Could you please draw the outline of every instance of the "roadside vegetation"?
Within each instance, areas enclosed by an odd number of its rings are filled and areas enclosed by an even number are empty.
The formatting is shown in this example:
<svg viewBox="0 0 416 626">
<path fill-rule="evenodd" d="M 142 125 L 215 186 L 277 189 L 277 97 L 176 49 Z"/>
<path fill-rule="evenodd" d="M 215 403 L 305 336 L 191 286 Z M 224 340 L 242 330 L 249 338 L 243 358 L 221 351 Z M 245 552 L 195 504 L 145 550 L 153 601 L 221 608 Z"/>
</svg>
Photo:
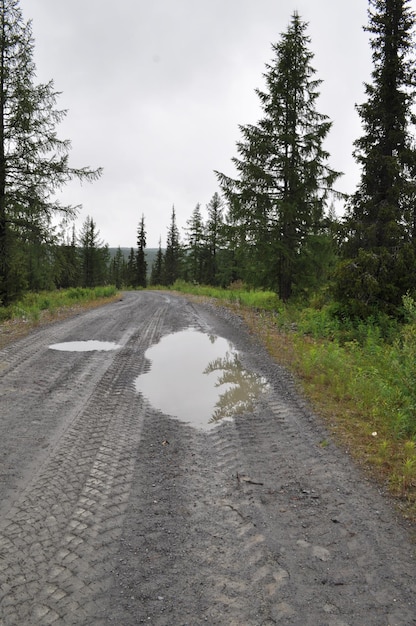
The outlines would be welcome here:
<svg viewBox="0 0 416 626">
<path fill-rule="evenodd" d="M 316 412 L 323 417 L 334 441 L 344 446 L 352 456 L 396 498 L 403 513 L 412 519 L 416 518 L 416 303 L 409 295 L 403 298 L 403 321 L 399 324 L 395 319 L 384 316 L 353 322 L 347 318 L 342 320 L 333 304 L 292 302 L 288 304 L 279 301 L 273 292 L 247 290 L 240 284 L 228 289 L 191 285 L 178 281 L 174 286 L 175 290 L 197 297 L 212 298 L 220 305 L 228 306 L 242 316 L 252 332 L 262 340 L 272 357 L 292 371 Z M 330 445 L 330 441 L 323 441 L 322 446 Z"/>
<path fill-rule="evenodd" d="M 416 521 L 416 301 L 408 295 L 403 298 L 402 321 L 382 315 L 377 319 L 370 318 L 354 322 L 349 318 L 342 318 L 333 303 L 321 304 L 316 297 L 310 302 L 302 301 L 283 303 L 274 292 L 249 289 L 240 281 L 227 288 L 198 285 L 177 280 L 170 289 L 199 300 L 210 300 L 219 306 L 227 306 L 243 318 L 252 333 L 261 340 L 273 358 L 292 372 L 316 413 L 324 419 L 330 436 L 320 444 L 325 447 L 334 442 L 340 445 L 396 499 L 403 515 Z M 30 331 L 36 325 L 73 315 L 80 311 L 120 299 L 120 294 L 114 286 L 91 288 L 79 288 L 27 294 L 19 301 L 8 307 L 0 307 L 0 347 Z M 169 289 L 164 286 L 156 289 Z"/>
<path fill-rule="evenodd" d="M 68 163 L 69 140 L 58 140 L 55 129 L 66 113 L 57 109 L 53 82 L 37 85 L 31 24 L 24 21 L 18 0 L 7 0 L 0 5 L 3 33 L 0 44 L 3 67 L 0 85 L 0 258 L 0 347 L 32 326 L 118 297 L 117 290 L 159 285 L 185 292 L 194 297 L 207 297 L 238 310 L 253 331 L 260 336 L 273 356 L 293 370 L 318 412 L 326 418 L 330 432 L 403 503 L 407 515 L 416 517 L 416 138 L 414 62 L 416 18 L 408 0 L 368 0 L 368 26 L 373 65 L 363 104 L 356 105 L 363 132 L 354 142 L 353 155 L 360 169 L 360 180 L 354 193 L 347 195 L 336 190 L 342 174 L 331 167 L 325 145 L 333 123 L 318 107 L 322 82 L 316 71 L 307 24 L 296 11 L 277 43 L 272 45 L 273 56 L 263 75 L 263 89 L 256 89 L 260 108 L 258 124 L 239 124 L 240 136 L 232 162 L 233 176 L 216 171 L 220 193 L 215 192 L 203 211 L 199 203 L 193 208 L 182 238 L 173 205 L 164 249 L 160 240 L 151 264 L 146 252 L 147 235 L 144 214 L 137 225 L 137 246 L 126 256 L 119 247 L 112 255 L 90 215 L 77 233 L 73 221 L 78 207 L 62 206 L 54 196 L 70 179 L 93 181 L 101 175 L 101 168 L 71 168 Z"/>
<path fill-rule="evenodd" d="M 45 323 L 73 315 L 79 311 L 98 306 L 120 299 L 120 295 L 114 286 L 90 288 L 73 288 L 62 290 L 35 292 L 28 292 L 19 300 L 8 306 L 0 307 L 0 348 L 13 340 L 25 335 L 38 324 Z"/>
</svg>

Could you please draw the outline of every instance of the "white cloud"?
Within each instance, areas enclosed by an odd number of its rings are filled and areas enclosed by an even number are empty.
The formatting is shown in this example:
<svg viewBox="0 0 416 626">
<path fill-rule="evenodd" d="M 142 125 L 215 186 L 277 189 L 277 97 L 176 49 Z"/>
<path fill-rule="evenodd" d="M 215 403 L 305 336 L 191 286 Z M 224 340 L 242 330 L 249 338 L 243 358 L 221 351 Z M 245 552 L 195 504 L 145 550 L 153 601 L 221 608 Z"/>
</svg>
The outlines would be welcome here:
<svg viewBox="0 0 416 626">
<path fill-rule="evenodd" d="M 271 44 L 279 40 L 295 9 L 308 23 L 317 77 L 323 80 L 319 109 L 333 120 L 333 128 L 328 143 L 332 166 L 347 173 L 340 185 L 343 191 L 353 191 L 357 180 L 357 169 L 351 155 L 353 141 L 360 133 L 360 123 L 353 106 L 363 99 L 363 81 L 368 80 L 371 68 L 368 37 L 361 28 L 366 22 L 366 3 L 361 0 L 298 0 L 296 4 L 264 0 L 157 0 L 148 3 L 143 0 L 73 0 L 69 3 L 55 0 L 20 0 L 24 19 L 33 18 L 36 63 L 40 82 L 54 79 L 57 90 L 63 91 L 57 106 L 68 109 L 68 115 L 58 132 L 61 136 L 72 140 L 71 160 L 74 166 L 104 167 L 103 179 L 91 185 L 70 184 L 62 193 L 63 200 L 84 206 L 79 222 L 88 214 L 93 216 L 104 240 L 112 246 L 135 246 L 137 227 L 141 214 L 145 215 L 149 247 L 157 246 L 160 235 L 164 244 L 172 206 L 176 208 L 179 226 L 184 226 L 197 201 L 204 207 L 218 188 L 213 169 L 231 173 L 236 141 L 240 138 L 238 125 L 257 121 L 260 111 L 254 88 L 262 86 L 262 74 L 272 57 Z"/>
</svg>

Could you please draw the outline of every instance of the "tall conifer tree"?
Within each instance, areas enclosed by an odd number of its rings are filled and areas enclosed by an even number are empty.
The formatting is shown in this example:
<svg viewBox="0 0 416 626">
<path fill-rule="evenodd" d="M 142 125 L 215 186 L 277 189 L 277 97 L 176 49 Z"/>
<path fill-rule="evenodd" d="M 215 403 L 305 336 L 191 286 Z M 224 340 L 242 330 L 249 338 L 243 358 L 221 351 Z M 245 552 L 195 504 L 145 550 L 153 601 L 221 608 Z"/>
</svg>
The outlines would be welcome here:
<svg viewBox="0 0 416 626">
<path fill-rule="evenodd" d="M 154 259 L 151 271 L 150 282 L 151 285 L 163 285 L 163 253 L 161 243 L 161 239 L 159 239 L 159 243 L 158 248 L 155 259 Z"/>
<path fill-rule="evenodd" d="M 88 216 L 83 224 L 79 238 L 80 248 L 80 262 L 83 287 L 93 287 L 105 284 L 107 279 L 109 256 L 108 245 L 103 242 L 100 238 L 100 233 L 92 217 Z"/>
<path fill-rule="evenodd" d="M 214 285 L 218 284 L 218 253 L 222 243 L 223 233 L 223 211 L 224 207 L 223 202 L 219 194 L 215 192 L 207 206 L 208 216 L 206 227 L 206 238 L 207 256 L 205 266 L 205 281 L 209 284 Z"/>
<path fill-rule="evenodd" d="M 143 214 L 141 220 L 139 224 L 137 237 L 137 257 L 136 261 L 137 277 L 137 286 L 145 288 L 147 285 L 147 265 L 145 249 L 146 247 L 146 236 L 144 215 Z"/>
<path fill-rule="evenodd" d="M 127 285 L 131 287 L 137 287 L 137 256 L 134 248 L 130 248 L 130 250 L 127 261 L 126 275 Z"/>
<path fill-rule="evenodd" d="M 416 233 L 415 229 L 416 169 L 416 154 L 414 148 L 414 131 L 415 61 L 413 50 L 414 15 L 409 7 L 409 0 L 369 0 L 369 22 L 365 30 L 370 33 L 373 63 L 372 82 L 365 85 L 367 101 L 357 107 L 365 134 L 355 142 L 355 157 L 361 168 L 361 179 L 357 189 L 350 201 L 346 224 L 345 261 L 339 266 L 337 274 L 337 297 L 349 305 L 351 312 L 362 316 L 382 310 L 394 314 L 403 294 L 416 288 L 415 257 Z"/>
<path fill-rule="evenodd" d="M 164 284 L 171 285 L 180 277 L 182 254 L 179 232 L 176 221 L 175 207 L 172 207 L 171 220 L 168 230 L 167 241 L 164 257 Z"/>
<path fill-rule="evenodd" d="M 0 301 L 5 303 L 18 294 L 19 282 L 13 250 L 19 249 L 19 241 L 33 230 L 33 226 L 43 229 L 38 241 L 47 241 L 51 217 L 60 213 L 67 215 L 75 214 L 75 207 L 60 205 L 53 197 L 54 192 L 71 179 L 94 180 L 101 172 L 87 168 L 77 169 L 70 167 L 68 160 L 70 141 L 57 138 L 56 127 L 67 112 L 55 109 L 57 95 L 52 81 L 45 84 L 35 84 L 36 72 L 33 60 L 34 44 L 30 22 L 24 22 L 18 0 L 0 0 Z"/>
<path fill-rule="evenodd" d="M 121 289 L 123 285 L 126 266 L 126 263 L 120 245 L 117 249 L 115 254 L 110 263 L 109 274 L 110 281 L 114 284 L 117 289 Z"/>
<path fill-rule="evenodd" d="M 203 278 L 202 274 L 205 251 L 205 240 L 204 225 L 199 202 L 195 207 L 189 220 L 187 220 L 186 237 L 187 241 L 185 246 L 186 252 L 185 262 L 186 268 L 186 280 L 201 282 Z"/>
<path fill-rule="evenodd" d="M 310 233 L 316 234 L 322 222 L 326 200 L 339 174 L 327 166 L 329 155 L 322 146 L 331 126 L 328 117 L 317 112 L 316 105 L 321 81 L 315 78 L 315 71 L 311 64 L 313 54 L 309 49 L 310 39 L 306 33 L 307 26 L 295 11 L 287 30 L 281 37 L 280 42 L 272 46 L 275 55 L 272 63 L 266 66 L 265 91 L 257 90 L 264 116 L 256 125 L 239 126 L 244 139 L 237 143 L 239 158 L 232 159 L 239 176 L 236 180 L 217 172 L 221 187 L 230 205 L 229 216 L 233 225 L 239 229 L 243 250 L 242 258 L 249 281 L 276 289 L 282 299 L 287 300 L 291 296 L 298 263 L 306 239 Z"/>
</svg>

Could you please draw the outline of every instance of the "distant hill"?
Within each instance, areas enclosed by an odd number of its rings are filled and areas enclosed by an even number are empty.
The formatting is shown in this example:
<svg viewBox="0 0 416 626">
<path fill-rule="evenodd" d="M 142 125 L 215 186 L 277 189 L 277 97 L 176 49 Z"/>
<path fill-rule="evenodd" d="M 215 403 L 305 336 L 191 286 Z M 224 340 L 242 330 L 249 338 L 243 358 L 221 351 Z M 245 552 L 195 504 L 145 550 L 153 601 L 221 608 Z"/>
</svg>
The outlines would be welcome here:
<svg viewBox="0 0 416 626">
<path fill-rule="evenodd" d="M 158 252 L 158 248 L 145 248 L 145 252 L 147 264 L 147 271 L 148 275 L 150 275 L 153 263 L 155 259 Z M 120 248 L 123 255 L 126 260 L 127 261 L 131 251 L 131 248 L 125 248 Z M 110 258 L 112 259 L 116 255 L 118 248 L 109 248 Z M 163 253 L 165 251 L 162 249 Z"/>
<path fill-rule="evenodd" d="M 145 249 L 146 257 L 150 257 L 154 259 L 158 251 L 158 248 L 147 248 Z M 124 247 L 120 247 L 121 251 L 126 259 L 127 260 L 131 250 L 131 248 Z M 111 258 L 113 258 L 117 252 L 118 248 L 111 248 L 110 246 L 109 250 Z M 164 252 L 164 250 L 162 247 L 162 251 Z M 137 251 L 136 247 L 134 250 Z"/>
</svg>

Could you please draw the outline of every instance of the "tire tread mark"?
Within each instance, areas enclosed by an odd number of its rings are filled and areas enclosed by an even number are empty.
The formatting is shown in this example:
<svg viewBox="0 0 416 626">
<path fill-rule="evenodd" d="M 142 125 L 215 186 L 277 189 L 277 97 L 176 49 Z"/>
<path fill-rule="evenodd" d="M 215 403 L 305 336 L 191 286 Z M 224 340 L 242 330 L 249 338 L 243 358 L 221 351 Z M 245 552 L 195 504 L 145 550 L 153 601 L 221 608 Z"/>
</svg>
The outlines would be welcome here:
<svg viewBox="0 0 416 626">
<path fill-rule="evenodd" d="M 77 619 L 84 615 L 86 624 L 95 613 L 94 596 L 108 585 L 107 563 L 115 549 L 128 499 L 135 458 L 135 450 L 139 442 L 143 410 L 142 404 L 132 385 L 133 374 L 140 368 L 144 351 L 152 340 L 157 339 L 167 310 L 165 306 L 159 308 L 140 335 L 133 335 L 124 350 L 117 353 L 112 363 L 102 377 L 87 404 L 60 439 L 50 457 L 2 522 L 0 538 L 0 571 L 5 582 L 0 600 L 1 612 L 7 611 L 7 626 L 29 623 L 37 624 L 70 623 L 74 609 L 78 610 Z"/>
</svg>

